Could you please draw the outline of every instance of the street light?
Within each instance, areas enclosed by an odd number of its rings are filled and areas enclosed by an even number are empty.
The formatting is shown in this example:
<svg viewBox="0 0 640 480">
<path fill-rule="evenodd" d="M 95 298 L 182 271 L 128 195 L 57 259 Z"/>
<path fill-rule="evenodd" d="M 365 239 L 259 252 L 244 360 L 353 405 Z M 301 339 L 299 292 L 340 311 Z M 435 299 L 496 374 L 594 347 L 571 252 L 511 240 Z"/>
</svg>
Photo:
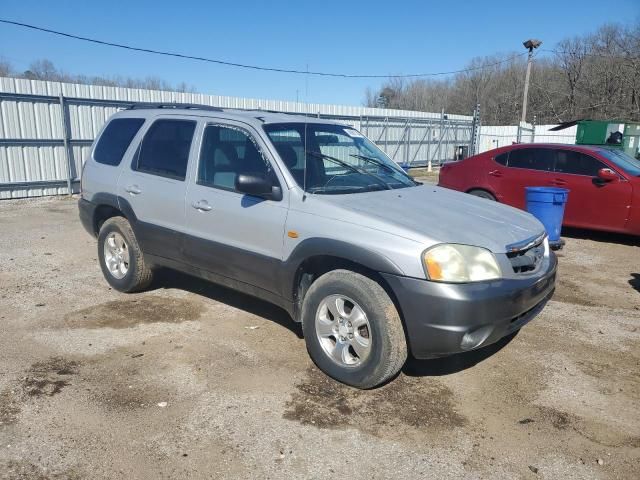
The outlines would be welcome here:
<svg viewBox="0 0 640 480">
<path fill-rule="evenodd" d="M 526 122 L 527 105 L 529 84 L 531 67 L 533 55 L 533 50 L 539 47 L 542 43 L 542 41 L 535 39 L 530 39 L 523 42 L 524 47 L 529 50 L 526 73 L 524 89 L 523 102 L 521 122 L 522 123 Z"/>
</svg>

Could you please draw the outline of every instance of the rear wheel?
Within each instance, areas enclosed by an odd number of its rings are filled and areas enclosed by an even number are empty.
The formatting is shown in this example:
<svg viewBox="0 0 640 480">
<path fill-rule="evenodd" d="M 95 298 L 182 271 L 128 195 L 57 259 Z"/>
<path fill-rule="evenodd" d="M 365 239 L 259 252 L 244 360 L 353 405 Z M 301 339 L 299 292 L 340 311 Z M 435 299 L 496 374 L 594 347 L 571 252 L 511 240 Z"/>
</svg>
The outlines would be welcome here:
<svg viewBox="0 0 640 480">
<path fill-rule="evenodd" d="M 101 268 L 104 276 L 108 283 L 115 289 L 122 292 L 135 292 L 145 288 L 151 283 L 153 272 L 145 262 L 144 257 L 133 231 L 128 221 L 122 217 L 112 217 L 105 221 L 101 227 L 98 237 L 98 254 Z"/>
<path fill-rule="evenodd" d="M 468 192 L 471 196 L 472 195 L 494 201 L 497 201 L 496 197 L 488 191 L 479 189 L 475 189 Z"/>
<path fill-rule="evenodd" d="M 407 359 L 407 346 L 403 328 L 397 309 L 383 288 L 372 279 L 348 270 L 334 270 L 323 275 L 312 284 L 304 299 L 302 311 L 303 331 L 308 351 L 312 359 L 321 370 L 336 380 L 355 387 L 366 389 L 380 385 L 396 375 Z"/>
</svg>

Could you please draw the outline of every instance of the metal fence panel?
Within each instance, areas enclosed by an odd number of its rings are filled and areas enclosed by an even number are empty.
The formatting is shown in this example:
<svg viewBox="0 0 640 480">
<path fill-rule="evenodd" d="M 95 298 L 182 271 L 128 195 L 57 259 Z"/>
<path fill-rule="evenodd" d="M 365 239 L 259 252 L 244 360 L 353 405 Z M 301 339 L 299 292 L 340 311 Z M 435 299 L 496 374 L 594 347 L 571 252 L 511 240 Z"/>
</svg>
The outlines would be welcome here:
<svg viewBox="0 0 640 480">
<path fill-rule="evenodd" d="M 397 163 L 410 166 L 434 165 L 453 159 L 458 146 L 469 146 L 472 138 L 474 117 L 470 116 L 338 105 L 311 104 L 276 100 L 265 100 L 187 93 L 38 81 L 0 77 L 0 199 L 69 193 L 78 191 L 79 174 L 92 142 L 107 119 L 127 104 L 137 102 L 194 103 L 236 109 L 261 109 L 303 114 L 344 122 L 360 130 L 375 142 Z"/>
<path fill-rule="evenodd" d="M 536 126 L 535 135 L 535 143 L 554 143 L 575 144 L 576 140 L 577 126 L 573 126 L 559 131 L 548 131 L 552 128 L 556 127 L 558 125 L 540 125 Z"/>
<path fill-rule="evenodd" d="M 440 113 L 422 112 L 403 110 L 385 109 L 354 106 L 320 104 L 275 100 L 252 99 L 248 98 L 153 90 L 75 84 L 0 77 L 0 92 L 58 96 L 62 93 L 65 97 L 72 97 L 99 100 L 112 100 L 128 102 L 163 102 L 196 103 L 224 108 L 253 109 L 273 110 L 286 112 L 355 117 L 365 116 L 378 117 L 425 118 L 436 119 L 440 118 Z M 463 120 L 472 121 L 470 116 L 449 114 L 448 118 L 452 120 Z"/>
<path fill-rule="evenodd" d="M 518 126 L 481 126 L 480 130 L 479 147 L 479 152 L 482 152 L 509 145 L 518 141 Z M 535 125 L 534 133 L 526 132 L 521 133 L 521 142 L 526 143 L 554 143 L 575 144 L 575 139 L 577 127 L 575 126 L 559 131 L 551 132 L 550 129 L 557 125 Z"/>
</svg>

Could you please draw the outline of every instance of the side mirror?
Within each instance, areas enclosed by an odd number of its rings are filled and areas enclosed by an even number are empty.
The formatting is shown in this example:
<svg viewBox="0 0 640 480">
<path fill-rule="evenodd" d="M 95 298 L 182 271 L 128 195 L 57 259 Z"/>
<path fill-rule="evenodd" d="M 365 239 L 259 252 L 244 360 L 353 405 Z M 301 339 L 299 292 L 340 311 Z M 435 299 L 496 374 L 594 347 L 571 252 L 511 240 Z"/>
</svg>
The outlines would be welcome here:
<svg viewBox="0 0 640 480">
<path fill-rule="evenodd" d="M 247 194 L 271 200 L 280 201 L 282 198 L 282 192 L 280 186 L 274 186 L 272 180 L 260 175 L 249 175 L 241 174 L 236 177 L 235 183 L 235 187 L 237 191 Z"/>
<path fill-rule="evenodd" d="M 603 168 L 599 170 L 596 177 L 604 182 L 609 182 L 614 181 L 619 179 L 618 175 L 615 172 L 608 168 Z"/>
</svg>

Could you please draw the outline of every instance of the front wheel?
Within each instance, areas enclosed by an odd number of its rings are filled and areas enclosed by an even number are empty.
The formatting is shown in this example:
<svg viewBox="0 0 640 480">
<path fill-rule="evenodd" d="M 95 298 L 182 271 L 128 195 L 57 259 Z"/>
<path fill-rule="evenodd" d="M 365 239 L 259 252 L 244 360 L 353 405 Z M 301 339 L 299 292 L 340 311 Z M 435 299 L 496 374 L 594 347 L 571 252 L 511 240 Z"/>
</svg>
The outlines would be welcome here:
<svg viewBox="0 0 640 480">
<path fill-rule="evenodd" d="M 372 279 L 348 270 L 334 270 L 323 275 L 312 284 L 303 301 L 302 314 L 303 331 L 308 351 L 315 364 L 329 376 L 343 383 L 362 389 L 372 388 L 384 383 L 398 373 L 407 359 L 407 346 L 401 319 L 395 306 L 384 289 Z"/>
</svg>

